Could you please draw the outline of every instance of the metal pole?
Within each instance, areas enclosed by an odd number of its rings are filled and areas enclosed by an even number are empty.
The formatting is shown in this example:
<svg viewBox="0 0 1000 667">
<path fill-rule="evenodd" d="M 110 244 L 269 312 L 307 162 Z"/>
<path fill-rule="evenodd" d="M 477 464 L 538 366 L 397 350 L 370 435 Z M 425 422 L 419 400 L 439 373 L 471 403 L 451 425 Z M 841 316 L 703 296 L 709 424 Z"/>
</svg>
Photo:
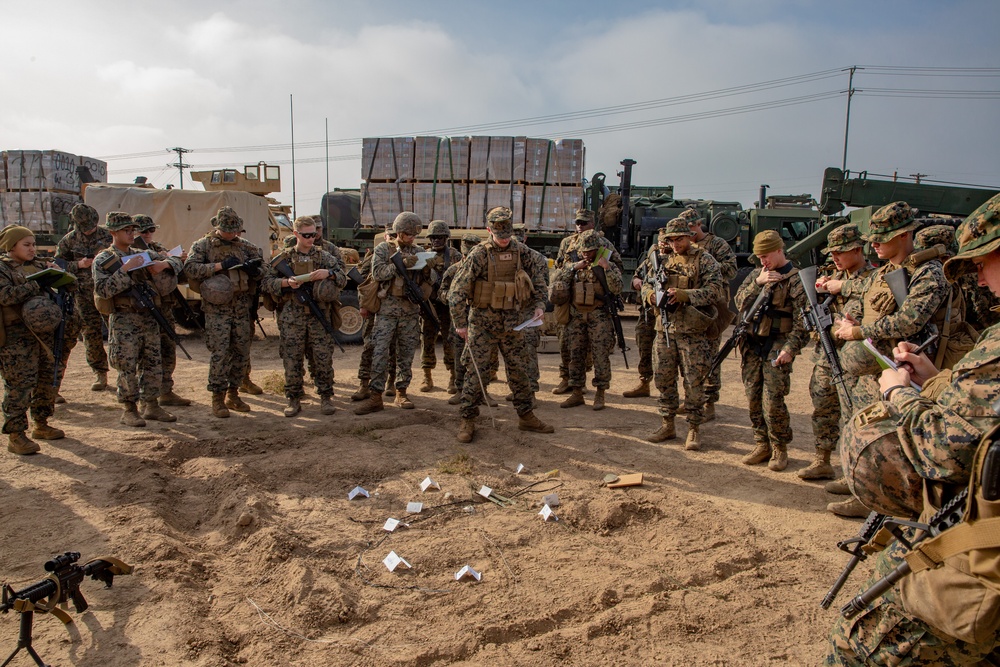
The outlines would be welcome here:
<svg viewBox="0 0 1000 667">
<path fill-rule="evenodd" d="M 330 187 L 329 184 L 329 139 L 328 122 L 328 118 L 325 118 L 325 138 L 326 160 L 326 192 L 329 192 Z"/>
<path fill-rule="evenodd" d="M 855 91 L 853 87 L 853 78 L 858 66 L 852 66 L 849 70 L 849 84 L 847 92 L 847 106 L 845 126 L 845 134 L 843 156 L 842 167 L 842 171 L 846 171 L 847 158 L 851 102 L 853 95 Z"/>
<path fill-rule="evenodd" d="M 294 116 L 293 97 L 290 93 L 290 119 L 291 141 L 291 154 L 293 201 L 293 220 L 297 217 L 296 200 L 295 164 L 294 139 Z"/>
<path fill-rule="evenodd" d="M 166 166 L 169 166 L 178 168 L 180 179 L 180 189 L 183 189 L 183 169 L 192 166 L 183 162 L 183 155 L 192 151 L 181 147 L 175 147 L 166 149 L 169 152 L 176 152 L 178 156 L 177 162 Z"/>
</svg>

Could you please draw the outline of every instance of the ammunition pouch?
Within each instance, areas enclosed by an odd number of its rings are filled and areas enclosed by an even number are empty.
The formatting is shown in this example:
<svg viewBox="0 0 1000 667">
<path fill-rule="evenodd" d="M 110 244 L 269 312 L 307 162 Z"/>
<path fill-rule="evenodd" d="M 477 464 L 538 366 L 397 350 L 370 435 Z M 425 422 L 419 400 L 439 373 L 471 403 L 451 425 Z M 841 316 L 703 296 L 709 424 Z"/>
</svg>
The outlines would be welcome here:
<svg viewBox="0 0 1000 667">
<path fill-rule="evenodd" d="M 555 306 L 561 306 L 569 303 L 570 297 L 570 292 L 568 287 L 565 282 L 561 281 L 553 281 L 549 290 L 549 301 Z"/>
<path fill-rule="evenodd" d="M 371 313 L 375 313 L 379 312 L 381 304 L 381 299 L 379 295 L 379 283 L 373 280 L 370 274 L 357 288 L 360 307 Z"/>
</svg>

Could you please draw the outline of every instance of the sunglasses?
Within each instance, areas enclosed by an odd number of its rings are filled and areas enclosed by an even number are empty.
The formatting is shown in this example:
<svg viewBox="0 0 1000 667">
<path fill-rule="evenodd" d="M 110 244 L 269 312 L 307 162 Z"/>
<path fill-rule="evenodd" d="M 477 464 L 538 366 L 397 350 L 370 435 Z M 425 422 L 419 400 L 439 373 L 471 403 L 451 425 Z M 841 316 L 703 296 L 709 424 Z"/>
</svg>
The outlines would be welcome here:
<svg viewBox="0 0 1000 667">
<path fill-rule="evenodd" d="M 311 239 L 316 238 L 320 235 L 319 234 L 318 232 L 311 232 L 307 233 L 299 232 L 298 235 L 304 239 Z"/>
<path fill-rule="evenodd" d="M 391 239 L 395 239 L 397 238 L 397 234 L 395 233 L 389 233 L 388 236 Z"/>
</svg>

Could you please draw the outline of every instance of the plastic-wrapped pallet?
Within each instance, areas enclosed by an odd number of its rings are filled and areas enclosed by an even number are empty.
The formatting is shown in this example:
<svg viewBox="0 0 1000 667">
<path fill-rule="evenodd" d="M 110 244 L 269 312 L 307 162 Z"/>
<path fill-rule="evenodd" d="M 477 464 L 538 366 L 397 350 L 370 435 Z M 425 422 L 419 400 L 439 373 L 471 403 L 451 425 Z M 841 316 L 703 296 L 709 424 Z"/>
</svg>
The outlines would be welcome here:
<svg viewBox="0 0 1000 667">
<path fill-rule="evenodd" d="M 413 137 L 398 137 L 394 138 L 363 138 L 362 155 L 362 178 L 370 182 L 404 182 L 413 180 L 414 166 L 414 150 L 415 142 Z"/>
<path fill-rule="evenodd" d="M 524 181 L 525 153 L 526 137 L 503 137 L 473 136 L 471 140 L 471 152 L 469 172 L 469 180 L 475 182 L 498 182 L 515 183 Z"/>
<path fill-rule="evenodd" d="M 425 226 L 432 220 L 438 219 L 443 220 L 453 229 L 464 226 L 467 218 L 468 196 L 468 187 L 465 183 L 445 182 L 437 183 L 414 183 L 412 187 L 413 193 L 413 210 L 421 218 Z"/>
<path fill-rule="evenodd" d="M 529 231 L 560 232 L 572 230 L 576 211 L 582 205 L 582 189 L 578 186 L 528 185 L 525 190 L 524 220 Z"/>
<path fill-rule="evenodd" d="M 62 217 L 67 224 L 69 213 L 74 205 L 83 201 L 78 195 L 64 193 L 19 191 L 17 192 L 7 192 L 0 194 L 0 217 L 5 225 L 21 225 L 39 233 L 56 233 L 59 229 L 58 223 Z"/>
<path fill-rule="evenodd" d="M 32 150 L 7 150 L 5 156 L 7 179 L 7 191 L 58 191 L 79 193 L 80 187 L 79 177 L 76 170 L 79 163 L 79 157 L 74 154 L 51 150 L 42 151 Z"/>
<path fill-rule="evenodd" d="M 413 185 L 406 183 L 363 183 L 361 195 L 361 225 L 366 226 L 382 227 L 391 223 L 401 211 L 413 211 Z"/>
<path fill-rule="evenodd" d="M 521 224 L 524 220 L 524 186 L 516 184 L 484 184 L 474 183 L 469 185 L 468 215 L 465 223 L 466 228 L 482 228 L 486 227 L 485 216 L 488 211 L 497 206 L 507 206 L 513 211 L 513 224 Z"/>
<path fill-rule="evenodd" d="M 576 139 L 553 140 L 543 139 L 527 139 L 526 150 L 525 181 L 530 184 L 573 185 L 582 184 L 584 159 L 584 148 L 582 140 Z"/>
<path fill-rule="evenodd" d="M 415 137 L 413 178 L 419 182 L 463 182 L 469 179 L 470 141 L 469 137 Z"/>
</svg>

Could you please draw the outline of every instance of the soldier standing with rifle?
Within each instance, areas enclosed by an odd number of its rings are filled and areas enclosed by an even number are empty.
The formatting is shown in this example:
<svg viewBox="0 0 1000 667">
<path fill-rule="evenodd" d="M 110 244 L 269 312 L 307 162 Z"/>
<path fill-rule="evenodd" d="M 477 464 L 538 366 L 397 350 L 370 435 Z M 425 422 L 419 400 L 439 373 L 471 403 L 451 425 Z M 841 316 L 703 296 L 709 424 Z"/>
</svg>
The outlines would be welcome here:
<svg viewBox="0 0 1000 667">
<path fill-rule="evenodd" d="M 704 420 L 705 383 L 715 350 L 705 333 L 718 316 L 717 305 L 725 292 L 719 265 L 709 253 L 693 245 L 694 234 L 686 220 L 677 217 L 660 230 L 659 237 L 671 246 L 672 253 L 655 259 L 657 270 L 648 273 L 643 289 L 643 301 L 651 305 L 658 315 L 656 326 L 658 333 L 653 353 L 656 385 L 660 392 L 658 402 L 662 425 L 647 441 L 661 442 L 675 437 L 675 416 L 680 405 L 677 384 L 678 369 L 683 368 L 685 403 L 688 427 L 685 449 L 695 451 L 701 448 L 700 427 Z"/>
<path fill-rule="evenodd" d="M 455 354 L 456 384 L 458 391 L 449 398 L 448 402 L 451 406 L 460 404 L 462 396 L 461 390 L 469 365 L 465 351 L 466 341 L 458 336 L 452 323 L 449 332 Z M 448 267 L 443 275 L 438 296 L 438 301 L 447 307 L 449 295 L 452 283 L 461 265 L 461 262 Z M 466 234 L 461 240 L 461 249 L 464 259 L 475 246 L 479 244 L 480 240 L 476 234 Z M 487 394 L 487 402 L 493 407 L 497 406 Z M 449 313 L 449 322 L 452 322 Z M 468 310 L 468 305 L 466 305 L 466 313 Z"/>
<path fill-rule="evenodd" d="M 243 224 L 242 218 L 230 207 L 223 207 L 217 212 L 215 228 L 193 244 L 184 266 L 191 288 L 201 292 L 205 319 L 205 337 L 207 347 L 211 354 L 209 365 L 208 390 L 212 395 L 212 412 L 216 418 L 229 418 L 231 409 L 240 412 L 250 412 L 250 407 L 239 397 L 239 388 L 248 375 L 254 320 L 250 318 L 251 300 L 256 299 L 256 284 L 263 272 L 261 250 L 251 243 L 239 237 Z"/>
<path fill-rule="evenodd" d="M 335 410 L 331 400 L 333 393 L 333 374 L 332 353 L 334 342 L 330 332 L 334 330 L 332 321 L 336 299 L 347 280 L 341 261 L 314 245 L 318 232 L 310 219 L 296 218 L 293 228 L 297 243 L 273 258 L 263 280 L 263 287 L 275 301 L 280 335 L 280 353 L 284 364 L 285 392 L 289 405 L 284 411 L 285 417 L 293 417 L 300 412 L 303 391 L 304 360 L 307 356 L 311 361 L 311 371 L 321 400 L 320 410 L 323 415 L 332 415 Z M 307 301 L 293 298 L 293 292 L 305 290 L 326 322 L 319 320 Z M 308 282 L 299 282 L 296 277 L 308 275 Z"/>
<path fill-rule="evenodd" d="M 527 351 L 526 368 L 533 397 L 533 406 L 535 402 L 534 396 L 539 390 L 540 372 L 538 362 L 538 348 L 540 344 L 542 326 L 525 328 L 523 332 Z M 543 254 L 527 246 L 527 227 L 523 224 L 516 224 L 514 228 L 514 238 L 527 248 L 531 266 L 527 271 L 531 275 L 542 274 L 547 287 L 549 280 L 548 260 Z M 533 317 L 533 311 L 526 307 L 522 314 L 522 322 Z M 508 401 L 513 401 L 514 392 L 510 391 L 504 399 Z M 486 400 L 490 400 L 489 395 Z"/>
<path fill-rule="evenodd" d="M 640 297 L 639 314 L 635 327 L 635 340 L 639 359 L 637 366 L 639 377 L 638 383 L 634 387 L 623 392 L 623 398 L 650 397 L 650 383 L 653 378 L 652 350 L 656 335 L 656 310 Z M 650 258 L 652 254 L 660 251 L 657 245 L 652 245 L 646 255 L 637 267 L 632 279 L 632 288 L 635 293 L 639 294 L 652 269 Z"/>
<path fill-rule="evenodd" d="M 448 308 L 439 302 L 437 293 L 440 288 L 442 277 L 448 268 L 462 260 L 462 254 L 448 243 L 451 235 L 447 222 L 440 220 L 433 220 L 428 227 L 428 237 L 430 241 L 430 249 L 437 254 L 427 262 L 430 272 L 430 280 L 433 290 L 430 295 L 429 302 L 436 314 L 440 327 L 427 317 L 422 318 L 421 338 L 422 342 L 421 368 L 425 377 L 419 391 L 428 392 L 434 389 L 432 372 L 436 365 L 436 341 L 440 331 L 442 338 L 444 364 L 449 373 L 448 394 L 457 394 L 454 350 L 450 338 L 451 323 Z"/>
<path fill-rule="evenodd" d="M 75 304 L 82 317 L 83 336 L 87 362 L 96 376 L 91 390 L 102 391 L 107 388 L 108 358 L 104 347 L 103 334 L 104 317 L 95 309 L 93 294 L 94 288 L 91 266 L 96 255 L 112 243 L 111 233 L 99 226 L 99 215 L 94 208 L 86 204 L 76 204 L 69 214 L 74 228 L 58 242 L 55 257 L 66 262 L 65 269 L 77 277 L 78 297 Z"/>
<path fill-rule="evenodd" d="M 112 234 L 113 244 L 96 256 L 92 265 L 95 290 L 95 299 L 98 310 L 109 314 L 109 357 L 111 366 L 118 371 L 118 399 L 124 406 L 120 422 L 128 426 L 144 427 L 147 419 L 174 423 L 176 418 L 159 406 L 162 366 L 160 335 L 162 325 L 157 322 L 163 317 L 159 310 L 159 296 L 154 293 L 149 283 L 150 276 L 170 269 L 179 274 L 182 269 L 181 261 L 149 251 L 149 261 L 135 254 L 132 247 L 138 228 L 131 216 L 123 212 L 108 212 L 105 227 Z M 142 400 L 141 415 L 136 406 Z M 122 258 L 129 255 L 130 259 L 124 262 Z"/>
<path fill-rule="evenodd" d="M 371 394 L 369 387 L 371 373 L 374 342 L 371 335 L 374 328 L 376 313 L 368 310 L 362 305 L 360 311 L 364 323 L 362 331 L 363 345 L 357 376 L 359 383 L 359 388 L 351 397 L 351 401 L 362 401 L 368 399 Z M 374 255 L 370 249 L 357 267 L 362 280 L 367 279 L 371 274 L 371 268 Z M 395 396 L 394 382 L 395 364 L 395 344 L 390 344 L 389 349 L 390 358 L 388 365 L 391 370 L 387 383 L 387 389 L 391 387 L 392 391 L 391 395 Z M 383 230 L 383 241 L 394 248 L 397 236 L 390 224 Z M 387 390 L 386 395 L 390 395 Z"/>
<path fill-rule="evenodd" d="M 766 230 L 755 235 L 752 251 L 762 265 L 747 275 L 734 300 L 741 311 L 751 305 L 766 288 L 769 293 L 754 330 L 750 331 L 740 346 L 742 356 L 741 370 L 756 446 L 741 462 L 747 465 L 754 465 L 768 461 L 768 467 L 775 472 L 787 468 L 787 447 L 793 437 L 788 410 L 784 398 L 789 393 L 792 361 L 809 339 L 799 312 L 808 304 L 797 271 L 786 257 L 781 236 L 775 230 Z"/>
</svg>

